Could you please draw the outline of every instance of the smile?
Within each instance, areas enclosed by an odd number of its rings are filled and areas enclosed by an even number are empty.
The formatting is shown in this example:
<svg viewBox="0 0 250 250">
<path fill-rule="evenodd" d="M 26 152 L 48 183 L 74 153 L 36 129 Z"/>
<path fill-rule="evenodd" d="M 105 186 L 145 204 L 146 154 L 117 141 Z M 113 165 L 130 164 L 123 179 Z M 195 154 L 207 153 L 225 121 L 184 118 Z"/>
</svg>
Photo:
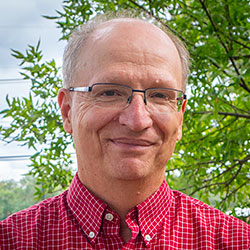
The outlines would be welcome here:
<svg viewBox="0 0 250 250">
<path fill-rule="evenodd" d="M 124 138 L 117 138 L 115 139 L 111 139 L 111 142 L 117 146 L 124 149 L 134 149 L 132 150 L 140 149 L 144 149 L 149 147 L 153 145 L 154 145 L 154 143 L 150 141 L 142 139 L 138 139 Z"/>
</svg>

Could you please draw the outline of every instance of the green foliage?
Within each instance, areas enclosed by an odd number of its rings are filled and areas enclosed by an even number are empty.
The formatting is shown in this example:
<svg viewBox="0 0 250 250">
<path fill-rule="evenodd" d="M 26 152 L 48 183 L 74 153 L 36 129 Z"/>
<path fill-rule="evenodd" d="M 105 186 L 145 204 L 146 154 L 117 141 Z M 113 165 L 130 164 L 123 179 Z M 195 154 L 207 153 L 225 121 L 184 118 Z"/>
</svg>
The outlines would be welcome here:
<svg viewBox="0 0 250 250">
<path fill-rule="evenodd" d="M 152 0 L 148 1 L 138 0 L 98 0 L 94 1 L 70 0 L 63 0 L 63 12 L 57 12 L 58 16 L 46 17 L 55 20 L 62 33 L 61 39 L 67 39 L 72 30 L 80 24 L 86 22 L 97 13 L 127 9 L 136 10 L 140 13 L 145 13 L 164 25 L 185 41 L 192 58 L 191 74 L 189 80 L 188 95 L 189 99 L 184 121 L 183 134 L 183 139 L 177 146 L 175 155 L 167 165 L 166 174 L 168 182 L 171 186 L 196 197 L 225 211 L 237 207 L 250 207 L 250 201 L 250 114 L 249 57 L 249 31 L 250 25 L 248 17 L 250 10 L 249 0 L 197 0 Z M 72 140 L 63 131 L 54 98 L 61 83 L 54 61 L 47 63 L 41 63 L 42 56 L 38 46 L 34 47 L 30 46 L 25 55 L 14 50 L 12 55 L 21 60 L 21 65 L 25 65 L 22 74 L 25 78 L 33 80 L 30 98 L 18 98 L 11 100 L 7 99 L 10 108 L 1 112 L 6 117 L 13 117 L 13 122 L 9 128 L 2 128 L 1 134 L 6 140 L 12 135 L 14 140 L 21 141 L 31 147 L 42 145 L 45 149 L 40 150 L 38 154 L 32 157 L 31 173 L 37 176 L 44 185 L 44 189 L 52 189 L 58 185 L 67 186 L 72 175 L 66 167 L 70 164 L 70 157 L 65 153 Z"/>
<path fill-rule="evenodd" d="M 16 182 L 12 180 L 6 181 L 1 181 L 0 184 L 0 220 L 4 219 L 11 214 L 20 210 L 28 207 L 36 203 L 37 201 L 34 197 L 34 190 L 35 192 L 34 185 L 35 183 L 34 178 L 28 177 L 24 177 L 20 182 Z"/>
<path fill-rule="evenodd" d="M 72 145 L 72 138 L 64 131 L 56 98 L 58 90 L 62 85 L 59 75 L 59 69 L 57 68 L 54 60 L 47 62 L 42 62 L 42 53 L 40 50 L 40 40 L 36 47 L 30 45 L 24 54 L 18 51 L 12 50 L 12 55 L 21 61 L 20 66 L 23 66 L 21 74 L 25 79 L 31 79 L 32 85 L 28 98 L 17 97 L 9 100 L 8 95 L 6 98 L 9 108 L 1 111 L 2 117 L 9 117 L 14 118 L 8 128 L 0 127 L 2 139 L 9 143 L 13 141 L 18 141 L 25 145 L 36 150 L 36 153 L 31 157 L 30 174 L 35 176 L 39 189 L 37 189 L 36 195 L 41 198 L 44 193 L 51 192 L 57 187 L 67 188 L 73 176 L 69 167 L 72 163 L 69 152 L 67 154 L 67 148 Z"/>
<path fill-rule="evenodd" d="M 42 189 L 41 186 L 36 187 L 36 179 L 32 176 L 26 176 L 19 181 L 9 180 L 0 182 L 0 221 L 6 218 L 10 215 L 16 212 L 24 209 L 29 207 L 33 205 L 42 199 L 42 200 L 58 194 L 62 191 L 61 190 L 57 190 L 49 194 L 45 194 L 40 198 L 34 196 L 35 190 L 38 188 Z"/>
</svg>

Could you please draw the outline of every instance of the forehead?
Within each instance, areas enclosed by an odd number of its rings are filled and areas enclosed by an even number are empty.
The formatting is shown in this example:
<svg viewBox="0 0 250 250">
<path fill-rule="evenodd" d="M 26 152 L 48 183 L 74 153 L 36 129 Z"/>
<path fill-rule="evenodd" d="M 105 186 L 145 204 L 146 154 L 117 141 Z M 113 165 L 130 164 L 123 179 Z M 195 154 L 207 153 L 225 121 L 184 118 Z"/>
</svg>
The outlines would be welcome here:
<svg viewBox="0 0 250 250">
<path fill-rule="evenodd" d="M 164 78 L 179 78 L 175 81 L 181 81 L 181 64 L 178 52 L 175 46 L 169 37 L 161 30 L 157 27 L 153 25 L 140 20 L 127 19 L 109 21 L 101 25 L 92 33 L 84 46 L 79 56 L 79 61 L 80 65 L 78 75 L 77 77 L 84 78 L 85 82 L 91 82 L 100 75 L 107 77 L 110 76 L 119 78 L 121 76 L 134 77 L 143 80 L 151 74 L 154 74 L 158 81 Z"/>
<path fill-rule="evenodd" d="M 121 19 L 116 19 L 105 22 L 99 25 L 90 36 L 91 42 L 97 41 L 102 42 L 114 40 L 121 40 L 125 43 L 129 41 L 129 44 L 133 45 L 132 41 L 136 42 L 139 41 L 144 44 L 149 41 L 155 43 L 150 45 L 156 45 L 160 43 L 164 43 L 170 45 L 171 43 L 174 49 L 175 46 L 171 40 L 166 33 L 156 26 L 142 20 L 133 19 L 127 18 Z"/>
</svg>

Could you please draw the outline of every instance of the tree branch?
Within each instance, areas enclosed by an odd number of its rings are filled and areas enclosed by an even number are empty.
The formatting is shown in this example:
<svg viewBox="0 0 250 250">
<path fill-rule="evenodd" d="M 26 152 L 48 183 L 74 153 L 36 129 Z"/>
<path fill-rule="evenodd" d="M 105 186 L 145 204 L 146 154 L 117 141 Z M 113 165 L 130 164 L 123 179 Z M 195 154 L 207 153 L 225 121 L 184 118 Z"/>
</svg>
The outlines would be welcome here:
<svg viewBox="0 0 250 250">
<path fill-rule="evenodd" d="M 213 21 L 213 20 L 205 5 L 205 1 L 203 0 L 199 0 L 202 6 L 202 7 L 206 14 L 220 42 L 224 48 L 227 54 L 229 54 L 229 51 L 227 47 L 223 41 L 215 24 Z M 239 76 L 241 81 L 240 86 L 246 90 L 246 91 L 250 93 L 250 89 L 247 86 L 239 71 L 239 70 L 236 65 L 232 57 L 233 56 L 229 56 L 229 58 L 232 64 L 234 69 L 235 69 L 237 75 Z"/>
<path fill-rule="evenodd" d="M 216 163 L 216 162 L 215 160 L 211 161 L 213 160 L 209 161 L 203 162 L 196 162 L 196 163 L 185 166 L 185 169 L 190 167 L 202 165 L 206 165 Z M 171 171 L 183 169 L 183 167 L 175 167 L 177 168 L 167 169 L 166 168 L 165 172 L 171 172 Z M 197 168 L 199 168 L 198 166 Z"/>
<path fill-rule="evenodd" d="M 229 122 L 229 123 L 222 127 L 209 133 L 202 137 L 200 137 L 200 132 L 195 134 L 198 135 L 199 137 L 198 136 L 198 141 L 200 141 L 204 140 L 209 137 L 215 133 L 216 133 L 228 127 L 232 124 L 238 119 L 236 117 L 235 119 Z M 193 143 L 197 142 L 197 139 L 194 140 L 186 142 L 180 142 L 181 145 L 184 145 Z M 205 129 L 201 132 L 208 130 L 214 126 L 212 126 L 207 129 Z M 194 134 L 193 134 L 194 137 L 196 135 Z"/>
<path fill-rule="evenodd" d="M 189 6 L 184 2 L 183 1 L 179 1 L 186 9 L 190 9 L 191 10 L 187 12 L 188 15 L 198 22 L 200 22 L 200 20 L 196 17 L 193 15 L 195 9 L 196 11 L 197 9 L 198 8 L 194 8 L 190 6 Z M 224 36 L 228 38 L 235 43 L 236 43 L 242 46 L 243 48 L 250 49 L 250 47 L 243 43 L 239 41 L 234 39 L 233 36 L 229 36 L 227 33 L 222 30 L 220 30 L 220 31 Z M 202 20 L 202 22 L 203 24 L 208 25 L 208 23 L 206 21 Z M 163 6 L 167 8 L 168 6 L 169 5 L 165 4 L 165 2 Z M 201 25 L 200 28 L 202 28 Z M 247 40 L 246 43 L 248 42 Z M 233 57 L 235 60 L 234 56 Z"/>
<path fill-rule="evenodd" d="M 189 196 L 191 196 L 195 194 L 197 192 L 203 189 L 213 186 L 218 185 L 222 185 L 227 183 L 225 182 L 219 182 L 217 183 L 212 183 L 204 185 L 198 188 L 189 194 Z"/>
<path fill-rule="evenodd" d="M 146 13 L 154 18 L 160 23 L 168 29 L 182 40 L 187 44 L 189 44 L 189 42 L 181 35 L 176 32 L 176 30 L 172 29 L 170 26 L 163 22 L 161 18 L 157 17 L 156 15 L 152 15 L 152 11 L 149 11 L 145 8 L 134 1 L 133 0 L 129 0 L 129 2 L 133 4 L 144 11 Z"/>
<path fill-rule="evenodd" d="M 233 192 L 227 193 L 227 194 L 223 200 L 221 202 L 220 207 L 221 209 L 228 198 L 239 190 L 244 186 L 249 183 L 250 180 L 249 179 L 237 188 L 232 191 Z"/>
<path fill-rule="evenodd" d="M 234 109 L 235 111 L 238 110 L 244 112 L 248 114 L 250 114 L 250 112 L 239 108 L 235 106 L 227 101 L 226 101 L 221 98 L 217 97 L 220 101 L 228 105 Z"/>
<path fill-rule="evenodd" d="M 240 45 L 244 48 L 246 49 L 250 49 L 250 46 L 248 46 L 239 41 L 234 39 L 235 38 L 230 38 L 232 41 Z M 224 32 L 221 33 L 224 34 Z"/>
<path fill-rule="evenodd" d="M 222 182 L 210 183 L 202 186 L 196 189 L 191 193 L 190 194 L 191 196 L 195 194 L 197 192 L 203 189 L 216 185 L 225 185 L 225 187 L 228 187 L 236 177 L 237 177 L 241 170 L 244 163 L 248 162 L 250 159 L 250 155 L 247 155 L 246 157 L 240 160 L 236 160 L 239 161 L 233 165 L 225 171 L 212 178 L 208 179 L 202 181 L 202 183 L 211 182 L 211 181 L 216 179 L 222 175 L 230 171 L 237 166 L 240 165 L 239 169 L 237 171 L 229 181 Z M 193 185 L 189 185 L 191 186 L 185 187 L 186 188 L 179 190 L 182 191 L 193 187 Z"/>
<path fill-rule="evenodd" d="M 229 25 L 229 36 L 232 37 L 232 25 L 233 27 L 232 22 L 230 15 L 230 12 L 228 2 L 227 0 L 224 0 L 225 4 L 225 9 L 226 17 L 228 21 Z M 230 45 L 230 50 L 234 49 L 233 48 L 233 42 L 230 38 L 229 41 L 230 39 L 230 43 L 229 47 Z"/>
<path fill-rule="evenodd" d="M 239 60 L 243 58 L 247 58 L 246 59 L 250 58 L 250 55 L 243 55 L 239 56 L 233 56 L 231 57 L 235 60 Z"/>
<path fill-rule="evenodd" d="M 233 116 L 239 118 L 243 118 L 250 119 L 250 115 L 241 114 L 237 113 L 224 112 L 220 112 L 219 110 L 218 114 L 220 115 L 229 116 Z M 213 112 L 211 111 L 202 111 L 198 112 L 191 112 L 194 114 L 213 114 Z"/>
<path fill-rule="evenodd" d="M 229 168 L 225 171 L 209 179 L 204 180 L 202 181 L 203 183 L 212 181 L 213 180 L 218 178 L 226 173 L 230 171 L 237 166 L 240 165 L 240 167 L 237 171 L 237 172 L 229 181 L 225 183 L 227 187 L 235 178 L 236 178 L 240 171 L 242 167 L 242 165 L 250 159 L 250 155 L 249 155 L 244 158 L 240 160 L 237 160 L 238 162 L 234 164 Z"/>
</svg>

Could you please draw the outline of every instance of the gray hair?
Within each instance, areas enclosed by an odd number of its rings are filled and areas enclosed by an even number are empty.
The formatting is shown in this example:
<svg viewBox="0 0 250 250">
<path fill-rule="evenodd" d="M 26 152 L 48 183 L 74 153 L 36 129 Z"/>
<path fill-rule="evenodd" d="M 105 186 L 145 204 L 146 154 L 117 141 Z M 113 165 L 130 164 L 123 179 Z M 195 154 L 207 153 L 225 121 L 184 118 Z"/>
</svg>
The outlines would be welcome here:
<svg viewBox="0 0 250 250">
<path fill-rule="evenodd" d="M 152 24 L 152 20 L 148 17 L 135 15 L 132 13 L 125 12 L 125 14 L 123 13 L 107 13 L 96 17 L 87 23 L 82 25 L 71 34 L 67 45 L 64 52 L 63 59 L 63 84 L 65 88 L 69 88 L 74 82 L 74 77 L 79 67 L 79 63 L 78 57 L 82 47 L 91 34 L 98 28 L 100 24 L 104 23 L 110 20 L 124 18 L 133 18 L 146 21 Z M 184 43 L 174 34 L 164 26 L 157 22 L 153 24 L 158 27 L 166 33 L 170 38 L 175 45 L 179 54 L 181 60 L 182 68 L 182 77 L 183 81 L 182 84 L 182 88 L 185 92 L 188 76 L 190 71 L 189 70 L 190 62 L 189 58 L 189 54 Z"/>
</svg>

